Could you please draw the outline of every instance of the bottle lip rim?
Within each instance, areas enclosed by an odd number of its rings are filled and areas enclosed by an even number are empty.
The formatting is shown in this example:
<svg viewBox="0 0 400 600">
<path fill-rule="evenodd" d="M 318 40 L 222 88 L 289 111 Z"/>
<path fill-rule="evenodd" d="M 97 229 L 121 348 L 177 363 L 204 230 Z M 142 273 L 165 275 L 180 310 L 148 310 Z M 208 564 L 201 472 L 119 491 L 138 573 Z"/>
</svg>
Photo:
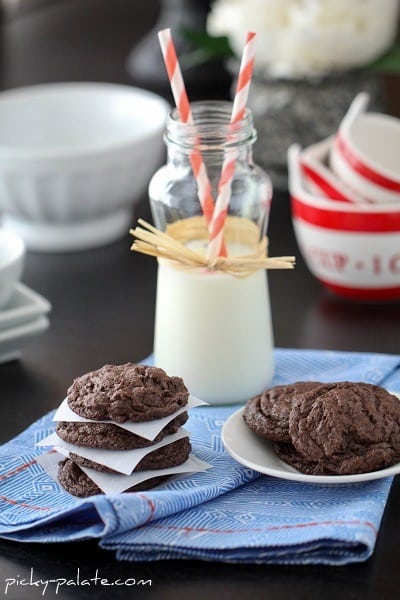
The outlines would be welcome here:
<svg viewBox="0 0 400 600">
<path fill-rule="evenodd" d="M 230 121 L 233 103 L 229 101 L 213 100 L 202 100 L 191 103 L 193 122 L 189 123 L 182 122 L 177 108 L 172 109 L 169 114 L 164 135 L 164 140 L 168 145 L 173 144 L 184 149 L 195 149 L 209 152 L 225 150 L 253 143 L 256 139 L 256 132 L 254 128 L 251 110 L 246 107 L 243 119 L 231 125 Z"/>
</svg>

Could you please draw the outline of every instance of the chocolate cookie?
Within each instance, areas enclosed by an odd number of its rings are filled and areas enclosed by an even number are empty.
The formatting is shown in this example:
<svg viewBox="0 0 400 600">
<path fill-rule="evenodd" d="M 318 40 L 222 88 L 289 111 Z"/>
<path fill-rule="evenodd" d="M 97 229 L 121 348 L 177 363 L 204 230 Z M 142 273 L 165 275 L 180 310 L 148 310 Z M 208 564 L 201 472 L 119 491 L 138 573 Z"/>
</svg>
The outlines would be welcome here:
<svg viewBox="0 0 400 600">
<path fill-rule="evenodd" d="M 59 422 L 57 426 L 56 431 L 60 438 L 66 442 L 79 446 L 84 447 L 104 449 L 129 450 L 150 446 L 162 440 L 166 435 L 170 435 L 176 432 L 187 420 L 188 416 L 187 412 L 184 412 L 168 423 L 159 433 L 154 440 L 149 440 L 132 433 L 118 426 L 109 423 L 81 422 Z"/>
<path fill-rule="evenodd" d="M 293 445 L 298 453 L 308 462 L 317 463 L 324 472 L 339 474 L 350 474 L 374 471 L 384 468 L 400 460 L 400 403 L 398 399 L 379 386 L 363 383 L 342 382 L 338 383 L 325 384 L 304 394 L 295 400 L 289 418 L 289 431 Z"/>
<path fill-rule="evenodd" d="M 73 461 L 67 458 L 59 463 L 58 474 L 58 479 L 63 488 L 68 492 L 77 497 L 86 497 L 104 493 Z M 169 478 L 169 476 L 161 476 L 149 479 L 128 489 L 124 492 L 130 492 L 141 491 L 151 489 L 159 485 Z"/>
<path fill-rule="evenodd" d="M 281 443 L 277 442 L 273 444 L 274 450 L 278 457 L 282 459 L 286 463 L 290 465 L 303 474 L 312 475 L 337 475 L 340 467 L 338 461 L 325 459 L 320 461 L 310 460 L 300 454 L 291 443 Z"/>
<path fill-rule="evenodd" d="M 139 422 L 157 419 L 170 415 L 187 404 L 189 393 L 181 378 L 177 377 L 169 377 L 161 368 L 127 363 L 123 365 L 106 365 L 99 369 L 83 375 L 74 380 L 67 393 L 68 404 L 72 411 L 85 418 L 96 420 L 111 420 L 121 424 L 127 421 Z"/>
<path fill-rule="evenodd" d="M 301 455 L 291 443 L 287 443 L 275 442 L 273 445 L 274 453 L 286 463 L 290 465 L 302 473 L 312 475 L 317 475 L 328 474 L 318 462 L 308 460 Z"/>
<path fill-rule="evenodd" d="M 164 446 L 153 451 L 146 455 L 137 465 L 133 471 L 141 471 L 168 468 L 180 465 L 188 459 L 191 448 L 190 439 L 186 437 Z M 80 456 L 74 453 L 70 453 L 70 459 L 80 466 L 91 468 L 98 471 L 114 473 L 116 471 L 106 466 L 101 464 Z"/>
<path fill-rule="evenodd" d="M 243 417 L 248 426 L 258 435 L 270 440 L 280 442 L 291 442 L 289 431 L 289 416 L 294 400 L 299 396 L 321 385 L 321 383 L 315 382 L 297 382 L 292 384 L 276 386 L 269 389 L 248 401 L 246 405 Z"/>
</svg>

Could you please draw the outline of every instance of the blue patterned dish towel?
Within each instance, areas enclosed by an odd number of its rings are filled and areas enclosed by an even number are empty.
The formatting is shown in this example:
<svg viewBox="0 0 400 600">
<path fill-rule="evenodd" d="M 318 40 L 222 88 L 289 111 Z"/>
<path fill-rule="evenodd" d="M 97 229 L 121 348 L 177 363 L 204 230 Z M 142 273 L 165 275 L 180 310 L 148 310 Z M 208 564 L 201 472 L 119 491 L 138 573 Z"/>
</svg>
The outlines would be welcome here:
<svg viewBox="0 0 400 600">
<path fill-rule="evenodd" d="M 306 484 L 264 476 L 239 464 L 229 456 L 223 447 L 220 435 L 222 424 L 239 406 L 219 407 L 196 407 L 185 426 L 190 432 L 194 454 L 213 466 L 208 471 L 176 477 L 153 491 L 140 492 L 78 499 L 65 492 L 43 469 L 36 460 L 44 449 L 35 447 L 36 443 L 54 431 L 53 412 L 46 415 L 18 436 L 0 448 L 0 537 L 23 542 L 61 542 L 97 538 L 102 547 L 115 551 L 117 559 L 134 561 L 172 559 L 198 559 L 228 562 L 279 564 L 324 564 L 339 565 L 366 560 L 373 552 L 392 479 L 388 478 L 361 483 L 340 485 Z M 393 355 L 304 350 L 276 349 L 275 354 L 276 366 L 273 386 L 303 380 L 338 381 L 345 380 L 370 382 L 400 393 L 400 356 Z"/>
</svg>

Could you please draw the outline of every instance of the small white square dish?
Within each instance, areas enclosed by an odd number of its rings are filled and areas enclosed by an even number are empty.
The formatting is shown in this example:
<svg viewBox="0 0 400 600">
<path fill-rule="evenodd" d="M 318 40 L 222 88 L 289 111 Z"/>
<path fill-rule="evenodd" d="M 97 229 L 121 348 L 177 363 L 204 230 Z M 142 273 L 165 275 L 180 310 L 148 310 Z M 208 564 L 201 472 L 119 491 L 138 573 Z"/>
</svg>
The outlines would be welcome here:
<svg viewBox="0 0 400 600">
<path fill-rule="evenodd" d="M 48 318 L 44 316 L 39 316 L 29 322 L 15 327 L 0 331 L 0 363 L 4 363 L 19 358 L 22 346 L 23 346 L 28 338 L 44 331 L 48 328 L 49 324 Z"/>
<path fill-rule="evenodd" d="M 0 333 L 6 329 L 14 327 L 21 324 L 30 322 L 36 317 L 47 314 L 51 309 L 51 305 L 48 300 L 22 283 L 16 284 L 15 292 L 4 307 L 0 311 Z"/>
</svg>

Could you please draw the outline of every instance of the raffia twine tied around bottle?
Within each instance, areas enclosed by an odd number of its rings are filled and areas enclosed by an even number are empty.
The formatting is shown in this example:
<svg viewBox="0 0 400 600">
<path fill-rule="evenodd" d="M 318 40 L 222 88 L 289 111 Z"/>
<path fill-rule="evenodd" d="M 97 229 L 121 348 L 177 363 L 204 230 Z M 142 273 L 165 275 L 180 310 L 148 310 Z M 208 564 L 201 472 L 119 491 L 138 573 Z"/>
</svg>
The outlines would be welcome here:
<svg viewBox="0 0 400 600">
<path fill-rule="evenodd" d="M 130 249 L 160 259 L 171 261 L 175 267 L 185 269 L 201 269 L 211 271 L 218 271 L 229 274 L 235 277 L 245 277 L 261 269 L 293 269 L 295 264 L 295 256 L 269 257 L 267 253 L 268 241 L 266 237 L 259 241 L 259 228 L 251 221 L 241 217 L 227 216 L 224 231 L 224 238 L 228 246 L 230 241 L 239 242 L 255 250 L 246 255 L 208 258 L 206 252 L 209 236 L 207 224 L 204 216 L 195 216 L 179 220 L 167 226 L 166 232 L 162 232 L 142 219 L 138 219 L 138 226 L 129 232 L 136 238 Z M 190 248 L 185 244 L 195 240 L 200 241 L 204 240 L 204 253 Z"/>
</svg>

